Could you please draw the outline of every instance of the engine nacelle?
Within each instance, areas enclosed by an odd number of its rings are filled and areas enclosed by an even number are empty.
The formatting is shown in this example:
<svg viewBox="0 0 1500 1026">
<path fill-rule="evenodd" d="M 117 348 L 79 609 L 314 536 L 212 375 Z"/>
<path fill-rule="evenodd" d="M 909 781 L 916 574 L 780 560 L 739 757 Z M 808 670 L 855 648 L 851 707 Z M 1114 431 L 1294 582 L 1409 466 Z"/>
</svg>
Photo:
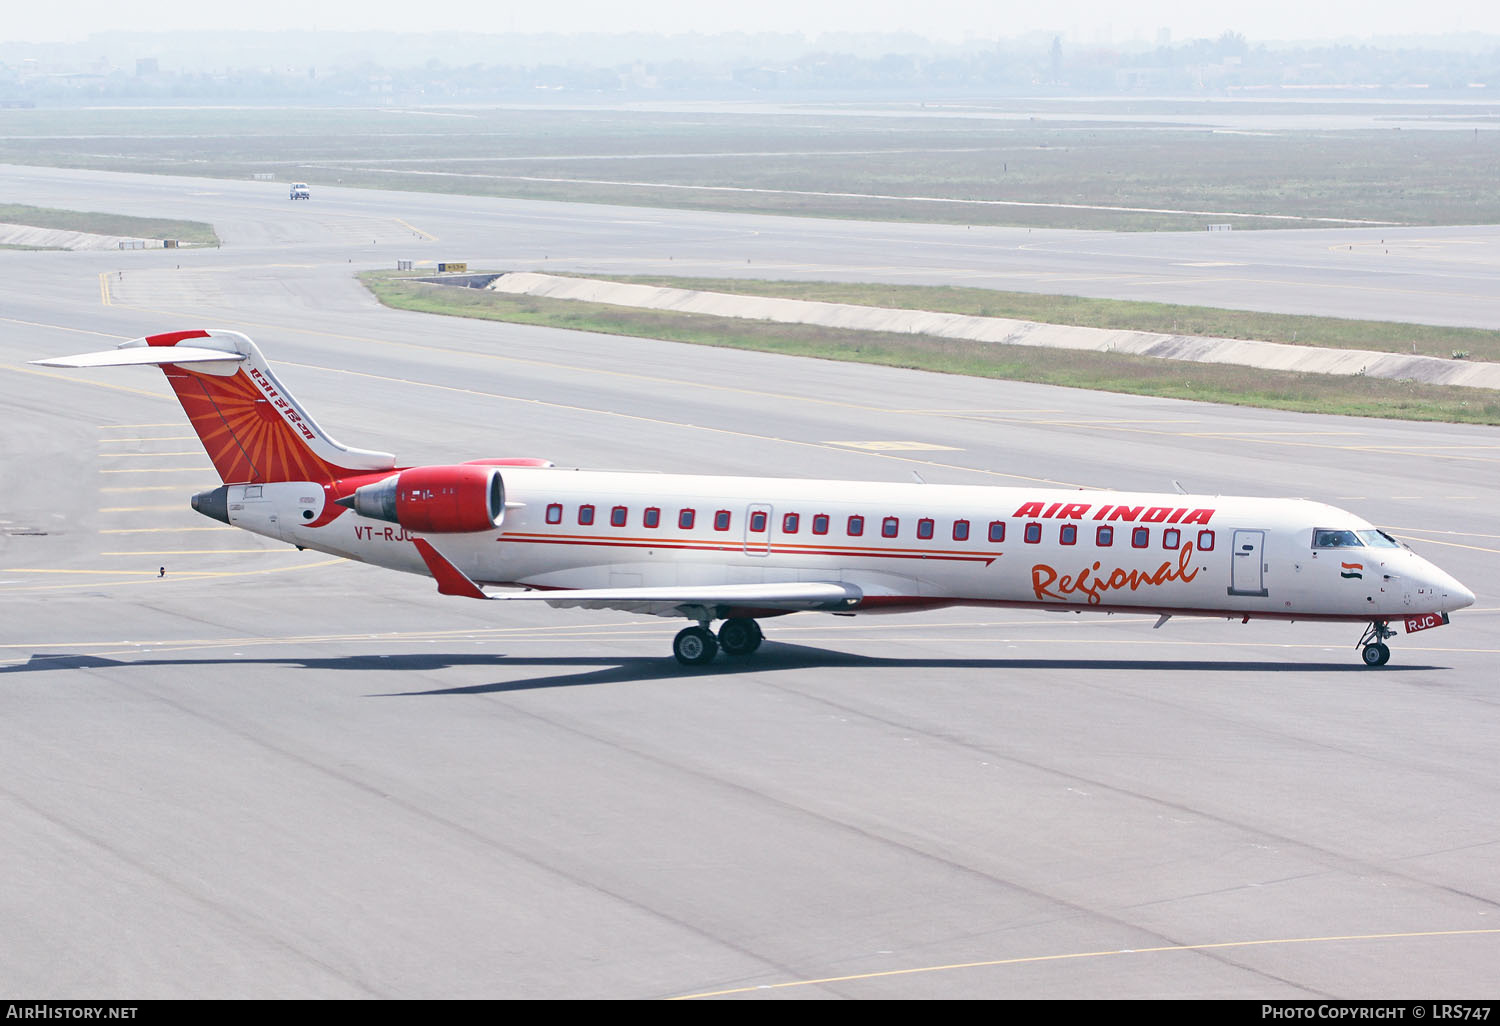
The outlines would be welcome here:
<svg viewBox="0 0 1500 1026">
<path fill-rule="evenodd" d="M 423 533 L 466 533 L 491 530 L 501 525 L 505 508 L 503 479 L 497 466 L 451 465 L 409 468 L 381 481 L 358 488 L 352 496 L 338 501 L 362 516 L 398 524 L 408 530 Z"/>
</svg>

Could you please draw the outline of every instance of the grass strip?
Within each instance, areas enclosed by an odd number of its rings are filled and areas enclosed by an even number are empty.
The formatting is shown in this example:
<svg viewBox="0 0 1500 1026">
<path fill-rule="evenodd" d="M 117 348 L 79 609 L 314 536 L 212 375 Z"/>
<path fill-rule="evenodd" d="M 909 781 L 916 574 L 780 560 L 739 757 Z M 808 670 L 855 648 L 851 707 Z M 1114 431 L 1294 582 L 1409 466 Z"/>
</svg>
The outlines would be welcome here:
<svg viewBox="0 0 1500 1026">
<path fill-rule="evenodd" d="M 876 104 L 862 114 L 816 106 L 780 113 L 725 104 L 679 113 L 597 108 L 474 106 L 463 110 L 374 107 L 200 107 L 0 109 L 0 162 L 235 179 L 268 174 L 268 197 L 292 181 L 440 193 L 869 220 L 1128 231 L 1314 227 L 1339 224 L 1500 224 L 1500 191 L 1494 188 L 1500 133 L 1475 130 L 1475 120 L 1439 128 L 1434 118 L 1458 116 L 1464 104 L 1391 101 L 1235 105 L 1239 113 L 1271 114 L 1278 126 L 1249 132 L 1210 130 L 1229 113 L 1220 100 L 1155 104 L 1161 122 L 1135 120 L 1144 107 L 1002 100 L 917 111 Z M 1386 256 L 1379 235 L 1351 240 L 1347 257 L 1361 267 Z M 1360 117 L 1369 127 L 1330 129 L 1319 121 L 1323 115 Z M 1200 123 L 1168 126 L 1164 118 L 1194 112 Z M 1423 131 L 1398 130 L 1416 121 Z"/>
<path fill-rule="evenodd" d="M 363 273 L 360 278 L 383 305 L 405 310 L 837 360 L 1115 392 L 1309 412 L 1428 421 L 1500 424 L 1500 395 L 1490 390 L 1422 384 L 1407 380 L 1313 374 L 1115 354 L 975 342 L 927 336 L 796 325 L 523 296 L 429 284 L 382 271 Z"/>
<path fill-rule="evenodd" d="M 74 211 L 13 204 L 0 204 L 0 223 L 23 225 L 36 228 L 66 230 L 100 235 L 162 240 L 174 240 L 193 245 L 217 245 L 219 240 L 211 225 L 200 222 L 159 218 L 145 218 L 97 212 Z"/>
</svg>

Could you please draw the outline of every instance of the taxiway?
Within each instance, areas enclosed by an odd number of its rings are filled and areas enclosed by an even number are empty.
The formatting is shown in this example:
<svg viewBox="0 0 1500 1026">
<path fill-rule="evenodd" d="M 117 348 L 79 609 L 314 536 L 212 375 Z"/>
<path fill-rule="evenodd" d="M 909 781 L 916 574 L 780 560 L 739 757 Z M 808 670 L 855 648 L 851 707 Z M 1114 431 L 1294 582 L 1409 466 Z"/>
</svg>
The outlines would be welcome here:
<svg viewBox="0 0 1500 1026">
<path fill-rule="evenodd" d="M 37 997 L 1228 997 L 1268 999 L 1490 995 L 1500 948 L 1497 656 L 1500 652 L 1500 431 L 1236 409 L 425 316 L 379 308 L 352 272 L 414 257 L 536 269 L 782 274 L 1016 286 L 1057 274 L 1056 290 L 1099 293 L 1498 326 L 1494 229 L 1423 230 L 1378 255 L 1368 230 L 1142 237 L 816 222 L 323 189 L 305 204 L 261 185 L 2 168 L 0 187 L 32 204 L 211 220 L 226 241 L 219 251 L 0 254 L 0 356 L 5 442 L 0 523 L 0 992 Z M 951 610 L 901 618 L 794 616 L 767 623 L 768 642 L 754 660 L 687 672 L 667 654 L 674 622 L 615 614 L 504 608 L 438 596 L 430 581 L 302 553 L 218 526 L 186 508 L 187 495 L 216 481 L 159 373 L 49 371 L 24 362 L 198 325 L 234 328 L 254 337 L 303 404 L 340 440 L 424 463 L 507 454 L 593 467 L 979 483 L 1025 482 L 1311 496 L 1360 512 L 1451 570 L 1480 597 L 1447 628 L 1395 639 L 1390 666 L 1365 670 L 1350 626 L 1202 621 Z"/>
</svg>

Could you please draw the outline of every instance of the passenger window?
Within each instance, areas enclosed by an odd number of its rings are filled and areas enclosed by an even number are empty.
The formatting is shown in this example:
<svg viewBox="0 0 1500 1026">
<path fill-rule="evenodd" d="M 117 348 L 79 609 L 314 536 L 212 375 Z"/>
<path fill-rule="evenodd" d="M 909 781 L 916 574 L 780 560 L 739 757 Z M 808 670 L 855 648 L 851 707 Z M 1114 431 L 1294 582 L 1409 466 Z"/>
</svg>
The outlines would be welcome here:
<svg viewBox="0 0 1500 1026">
<path fill-rule="evenodd" d="M 918 520 L 917 531 L 917 538 L 924 540 L 928 540 L 934 538 L 935 522 L 931 519 L 924 518 Z"/>
<path fill-rule="evenodd" d="M 988 540 L 993 543 L 1003 542 L 1005 540 L 1006 526 L 1004 521 L 993 521 L 989 524 L 988 533 Z M 1034 540 L 1028 537 L 1028 541 Z"/>
<path fill-rule="evenodd" d="M 1113 529 L 1109 526 L 1099 526 L 1096 532 L 1096 544 L 1100 547 L 1107 547 L 1112 546 L 1113 538 Z"/>
<path fill-rule="evenodd" d="M 548 524 L 557 524 L 561 523 L 563 512 L 563 508 L 561 504 L 553 503 L 546 506 L 545 522 Z"/>
<path fill-rule="evenodd" d="M 645 510 L 643 516 L 643 527 L 653 529 L 659 527 L 660 519 L 660 509 L 655 507 L 650 507 Z"/>
<path fill-rule="evenodd" d="M 830 516 L 823 514 L 818 514 L 813 517 L 812 526 L 812 532 L 816 535 L 824 535 L 828 533 Z"/>
<path fill-rule="evenodd" d="M 885 517 L 882 522 L 881 534 L 885 538 L 896 538 L 899 533 L 899 518 L 895 517 Z"/>
<path fill-rule="evenodd" d="M 1203 530 L 1198 533 L 1197 546 L 1198 550 L 1204 552 L 1213 551 L 1215 542 L 1215 535 L 1213 530 Z"/>
<path fill-rule="evenodd" d="M 594 524 L 595 519 L 595 507 L 592 505 L 581 505 L 578 511 L 578 524 L 586 526 Z"/>
<path fill-rule="evenodd" d="M 695 521 L 695 510 L 690 508 L 680 509 L 678 523 L 679 529 L 688 530 L 693 528 Z"/>
<path fill-rule="evenodd" d="M 624 506 L 615 506 L 611 511 L 610 521 L 612 526 L 619 527 L 625 526 L 627 522 L 628 512 L 628 508 Z"/>
<path fill-rule="evenodd" d="M 1042 525 L 1038 522 L 1031 522 L 1026 525 L 1024 531 L 1024 539 L 1026 543 L 1031 544 L 1039 543 L 1042 535 Z"/>
<path fill-rule="evenodd" d="M 864 517 L 857 515 L 852 515 L 848 518 L 847 525 L 847 535 L 855 537 L 862 536 L 864 525 Z"/>
<path fill-rule="evenodd" d="M 1180 531 L 1174 528 L 1164 529 L 1162 536 L 1162 545 L 1164 549 L 1173 550 L 1178 549 L 1180 545 Z"/>
<path fill-rule="evenodd" d="M 953 525 L 952 536 L 954 541 L 964 541 L 968 540 L 970 532 L 970 522 L 967 520 L 956 520 Z"/>
<path fill-rule="evenodd" d="M 731 523 L 731 515 L 729 510 L 718 510 L 714 516 L 714 529 L 717 531 L 727 531 Z"/>
<path fill-rule="evenodd" d="M 1061 526 L 1059 534 L 1059 540 L 1061 545 L 1075 545 L 1077 537 L 1077 526 L 1074 524 L 1066 524 Z"/>
<path fill-rule="evenodd" d="M 798 532 L 800 519 L 799 514 L 793 513 L 784 514 L 783 521 L 783 533 L 788 534 L 794 534 Z"/>
<path fill-rule="evenodd" d="M 1136 548 L 1144 548 L 1149 546 L 1149 528 L 1143 527 L 1135 527 L 1132 532 L 1132 546 Z"/>
<path fill-rule="evenodd" d="M 767 514 L 762 511 L 756 511 L 751 514 L 749 522 L 749 528 L 752 533 L 762 533 L 766 531 L 767 527 Z"/>
</svg>

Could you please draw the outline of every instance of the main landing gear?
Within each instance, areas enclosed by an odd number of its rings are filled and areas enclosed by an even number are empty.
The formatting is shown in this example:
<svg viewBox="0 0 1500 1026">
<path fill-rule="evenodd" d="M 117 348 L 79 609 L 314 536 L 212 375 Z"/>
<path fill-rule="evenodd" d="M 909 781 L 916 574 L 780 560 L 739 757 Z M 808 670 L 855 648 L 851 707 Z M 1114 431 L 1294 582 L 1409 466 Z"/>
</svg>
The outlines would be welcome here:
<svg viewBox="0 0 1500 1026">
<path fill-rule="evenodd" d="M 1390 648 L 1383 642 L 1395 635 L 1395 631 L 1391 630 L 1387 621 L 1374 621 L 1366 628 L 1356 647 L 1362 647 L 1362 658 L 1365 665 L 1373 667 L 1386 665 L 1390 658 Z"/>
<path fill-rule="evenodd" d="M 727 619 L 719 629 L 717 639 L 706 623 L 686 628 L 679 632 L 673 642 L 673 653 L 680 664 L 691 666 L 706 665 L 712 661 L 721 648 L 727 656 L 739 657 L 748 656 L 759 647 L 763 639 L 761 628 L 755 620 L 746 616 Z"/>
</svg>

